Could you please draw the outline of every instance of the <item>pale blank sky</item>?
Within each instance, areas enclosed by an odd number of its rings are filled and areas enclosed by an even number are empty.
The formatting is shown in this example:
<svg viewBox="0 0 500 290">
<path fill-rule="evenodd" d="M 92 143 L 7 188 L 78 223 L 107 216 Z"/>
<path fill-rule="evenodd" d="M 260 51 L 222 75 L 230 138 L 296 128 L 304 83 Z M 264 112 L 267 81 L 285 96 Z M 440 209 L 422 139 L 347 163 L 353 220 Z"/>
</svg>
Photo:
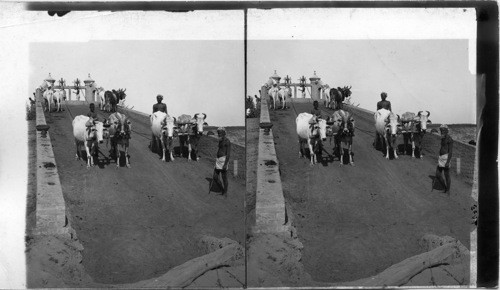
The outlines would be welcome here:
<svg viewBox="0 0 500 290">
<path fill-rule="evenodd" d="M 293 9 L 249 10 L 248 21 L 248 94 L 254 95 L 275 71 L 283 78 L 288 74 L 294 82 L 303 75 L 310 78 L 316 70 L 318 76 L 331 87 L 352 85 L 352 100 L 364 108 L 374 111 L 381 92 L 386 91 L 395 112 L 401 114 L 407 111 L 430 110 L 433 123 L 475 123 L 476 109 L 475 77 L 476 47 L 476 33 L 475 10 L 458 8 L 408 9 L 404 8 L 356 9 L 329 9 Z"/>
<path fill-rule="evenodd" d="M 107 90 L 122 88 L 126 88 L 126 104 L 137 110 L 150 114 L 157 94 L 162 94 L 167 105 L 169 114 L 176 117 L 185 114 L 193 115 L 198 112 L 207 114 L 207 123 L 216 126 L 244 126 L 244 50 L 243 41 L 233 40 L 172 40 L 164 41 L 146 40 L 138 41 L 122 40 L 120 41 L 93 41 L 85 43 L 32 43 L 30 51 L 30 63 L 32 67 L 30 75 L 30 82 L 34 88 L 41 83 L 50 73 L 54 79 L 64 78 L 69 86 L 77 77 L 82 81 L 88 78 L 88 71 L 95 82 Z"/>
<path fill-rule="evenodd" d="M 468 40 L 256 40 L 248 42 L 248 88 L 251 95 L 257 94 L 263 83 L 276 71 L 283 79 L 288 74 L 296 84 L 303 74 L 309 80 L 315 71 L 322 81 L 333 87 L 352 86 L 352 101 L 361 107 L 374 111 L 382 91 L 387 92 L 394 112 L 400 115 L 408 111 L 417 113 L 420 109 L 431 111 L 431 121 L 438 123 L 475 123 L 476 110 L 475 77 L 468 71 Z"/>
</svg>

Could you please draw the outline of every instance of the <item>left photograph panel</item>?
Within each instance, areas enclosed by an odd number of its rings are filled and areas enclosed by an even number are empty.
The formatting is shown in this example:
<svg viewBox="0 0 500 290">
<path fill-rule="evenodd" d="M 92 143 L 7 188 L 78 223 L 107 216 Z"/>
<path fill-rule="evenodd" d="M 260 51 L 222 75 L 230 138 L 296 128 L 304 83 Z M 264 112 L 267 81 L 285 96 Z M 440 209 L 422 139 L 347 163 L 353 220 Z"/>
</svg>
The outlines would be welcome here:
<svg viewBox="0 0 500 290">
<path fill-rule="evenodd" d="M 78 287 L 94 288 L 109 287 L 143 288 L 166 287 L 245 287 L 244 254 L 245 132 L 244 93 L 244 18 L 242 12 L 198 11 L 184 13 L 129 11 L 119 12 L 71 12 L 62 17 L 51 17 L 45 12 L 26 11 L 24 15 L 37 16 L 38 25 L 30 25 L 30 39 L 26 37 L 27 81 L 26 101 L 27 183 L 24 203 L 18 204 L 19 210 L 25 210 L 25 222 L 17 225 L 24 230 L 25 260 L 25 286 L 29 288 Z"/>
</svg>

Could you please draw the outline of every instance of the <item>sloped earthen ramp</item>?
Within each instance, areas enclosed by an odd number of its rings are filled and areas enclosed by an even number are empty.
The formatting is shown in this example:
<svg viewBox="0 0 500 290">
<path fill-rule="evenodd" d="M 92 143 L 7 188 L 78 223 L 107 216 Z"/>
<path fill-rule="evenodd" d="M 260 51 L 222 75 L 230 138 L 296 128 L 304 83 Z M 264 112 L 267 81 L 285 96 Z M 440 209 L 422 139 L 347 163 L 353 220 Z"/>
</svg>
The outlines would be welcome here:
<svg viewBox="0 0 500 290">
<path fill-rule="evenodd" d="M 374 122 L 372 116 L 353 108 L 357 128 L 353 142 L 354 166 L 345 165 L 340 168 L 338 158 L 332 162 L 323 151 L 324 161 L 310 168 L 308 159 L 299 159 L 299 151 L 295 120 L 297 114 L 311 111 L 311 102 L 294 102 L 288 110 L 270 111 L 275 144 L 280 166 L 282 183 L 285 200 L 292 209 L 294 225 L 297 229 L 299 239 L 303 243 L 302 262 L 315 281 L 330 282 L 352 281 L 376 275 L 390 266 L 422 252 L 418 242 L 425 234 L 455 237 L 470 250 L 471 217 L 470 212 L 472 187 L 457 175 L 452 174 L 452 193 L 451 197 L 437 190 L 431 191 L 432 180 L 437 164 L 434 157 L 426 156 L 422 159 L 413 159 L 407 155 L 400 155 L 399 159 L 386 160 L 381 152 L 372 147 L 374 136 Z M 327 140 L 324 148 L 331 154 L 333 145 Z M 325 113 L 333 113 L 325 109 Z"/>
<path fill-rule="evenodd" d="M 243 197 L 245 190 L 244 177 L 235 178 L 229 174 L 229 197 L 225 200 L 208 193 L 209 180 L 212 176 L 214 159 L 217 148 L 217 139 L 202 136 L 199 147 L 201 158 L 199 162 L 187 162 L 186 158 L 178 158 L 173 162 L 164 163 L 148 147 L 151 136 L 149 121 L 146 115 L 131 111 L 120 111 L 131 118 L 133 131 L 129 149 L 131 169 L 126 168 L 122 159 L 120 168 L 116 169 L 116 162 L 104 158 L 109 156 L 109 145 L 100 144 L 99 166 L 87 169 L 85 161 L 77 161 L 71 122 L 74 116 L 88 113 L 87 105 L 67 105 L 65 112 L 47 114 L 47 123 L 51 126 L 50 134 L 62 186 L 68 217 L 83 247 L 83 266 L 96 283 L 113 284 L 131 283 L 159 276 L 176 266 L 204 254 L 198 247 L 199 237 L 205 234 L 222 238 L 226 237 L 244 243 Z M 240 159 L 240 163 L 244 164 L 244 148 L 233 146 L 233 159 Z M 99 112 L 101 116 L 108 114 Z"/>
</svg>

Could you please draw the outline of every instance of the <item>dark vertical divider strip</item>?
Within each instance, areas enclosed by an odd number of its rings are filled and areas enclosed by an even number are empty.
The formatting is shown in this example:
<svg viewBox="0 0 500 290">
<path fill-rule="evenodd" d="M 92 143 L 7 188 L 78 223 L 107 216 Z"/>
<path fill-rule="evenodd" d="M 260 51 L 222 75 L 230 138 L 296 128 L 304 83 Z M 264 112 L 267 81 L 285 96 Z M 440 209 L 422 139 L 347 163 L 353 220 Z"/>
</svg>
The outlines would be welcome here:
<svg viewBox="0 0 500 290">
<path fill-rule="evenodd" d="M 248 93 L 247 90 L 247 54 L 248 48 L 247 50 L 248 41 L 247 43 L 248 33 L 248 9 L 244 9 L 244 81 L 245 87 L 244 102 L 246 105 L 246 97 Z M 247 229 L 246 210 L 244 212 L 244 232 L 245 236 L 244 243 L 245 243 L 244 250 L 245 278 L 244 284 L 244 288 L 247 288 L 247 268 L 248 270 L 247 263 Z M 244 208 L 246 209 L 246 196 L 243 201 L 244 203 Z M 244 112 L 245 116 L 245 121 L 246 119 L 246 107 Z M 245 144 L 246 142 L 246 132 L 245 134 Z M 246 127 L 246 121 L 245 122 L 245 129 Z"/>
<path fill-rule="evenodd" d="M 484 1 L 476 6 L 477 26 L 477 75 L 485 74 L 485 102 L 476 104 L 483 109 L 479 112 L 478 125 L 478 133 L 479 157 L 478 167 L 479 171 L 478 184 L 479 193 L 478 198 L 479 209 L 477 246 L 478 250 L 477 273 L 477 287 L 493 287 L 498 286 L 499 241 L 498 230 L 498 170 L 497 165 L 498 143 L 498 97 L 499 82 L 498 75 L 499 64 L 498 37 L 498 5 L 496 1 Z"/>
</svg>

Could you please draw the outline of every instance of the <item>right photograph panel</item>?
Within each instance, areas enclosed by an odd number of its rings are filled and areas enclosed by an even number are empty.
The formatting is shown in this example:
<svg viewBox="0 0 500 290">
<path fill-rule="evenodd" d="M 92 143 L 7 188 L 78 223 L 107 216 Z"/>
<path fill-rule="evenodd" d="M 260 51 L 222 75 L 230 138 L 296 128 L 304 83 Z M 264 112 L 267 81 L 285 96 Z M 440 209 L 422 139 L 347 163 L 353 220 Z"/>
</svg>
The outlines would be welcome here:
<svg viewBox="0 0 500 290">
<path fill-rule="evenodd" d="M 475 267 L 477 206 L 476 139 L 476 25 L 474 9 L 340 9 L 291 9 L 249 10 L 247 20 L 247 96 L 246 105 L 247 193 L 246 202 L 247 240 L 247 287 L 410 286 L 474 286 L 476 282 Z"/>
</svg>

